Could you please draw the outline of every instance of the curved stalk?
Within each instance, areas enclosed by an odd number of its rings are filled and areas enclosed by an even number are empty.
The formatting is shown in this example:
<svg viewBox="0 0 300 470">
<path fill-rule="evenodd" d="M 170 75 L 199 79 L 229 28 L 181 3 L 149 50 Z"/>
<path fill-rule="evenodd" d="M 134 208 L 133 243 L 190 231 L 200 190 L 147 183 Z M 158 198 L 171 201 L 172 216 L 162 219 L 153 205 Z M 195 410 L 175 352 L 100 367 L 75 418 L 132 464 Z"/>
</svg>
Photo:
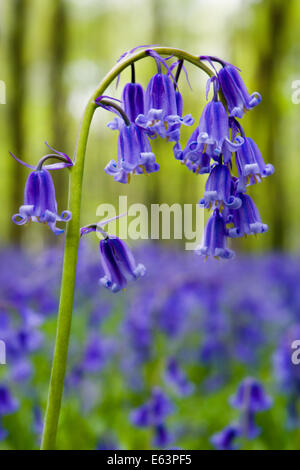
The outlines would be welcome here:
<svg viewBox="0 0 300 470">
<path fill-rule="evenodd" d="M 75 149 L 75 164 L 70 169 L 69 200 L 69 209 L 72 213 L 72 219 L 67 224 L 63 267 L 55 346 L 44 426 L 41 446 L 42 450 L 55 449 L 56 437 L 65 377 L 73 304 L 78 249 L 80 237 L 80 218 L 82 187 L 85 156 L 89 131 L 93 115 L 96 108 L 95 100 L 98 96 L 102 95 L 113 80 L 126 68 L 135 62 L 149 56 L 146 49 L 128 55 L 114 66 L 101 82 L 87 104 L 83 117 Z M 168 56 L 172 55 L 182 60 L 189 62 L 198 67 L 210 76 L 215 75 L 199 58 L 179 49 L 163 47 L 154 47 L 150 49 L 162 55 Z"/>
</svg>

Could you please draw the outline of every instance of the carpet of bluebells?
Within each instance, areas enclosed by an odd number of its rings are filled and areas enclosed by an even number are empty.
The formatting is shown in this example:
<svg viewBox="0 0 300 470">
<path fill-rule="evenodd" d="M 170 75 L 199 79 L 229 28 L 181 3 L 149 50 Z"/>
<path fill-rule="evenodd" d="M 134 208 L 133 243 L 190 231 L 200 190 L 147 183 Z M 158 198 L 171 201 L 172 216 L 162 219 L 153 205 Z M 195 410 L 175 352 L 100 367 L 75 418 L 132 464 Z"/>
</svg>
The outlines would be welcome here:
<svg viewBox="0 0 300 470">
<path fill-rule="evenodd" d="M 212 260 L 205 262 L 193 254 L 157 245 L 139 246 L 134 253 L 148 269 L 144 279 L 130 285 L 125 291 L 115 295 L 98 285 L 97 280 L 102 274 L 100 264 L 91 248 L 84 246 L 80 249 L 74 313 L 63 406 L 58 437 L 58 448 L 69 449 L 298 449 L 300 440 L 300 422 L 297 409 L 300 392 L 300 367 L 291 362 L 291 342 L 300 338 L 300 257 L 284 255 L 241 256 L 229 263 Z M 62 251 L 53 247 L 36 256 L 7 248 L 0 253 L 0 339 L 6 342 L 6 365 L 0 365 L 0 449 L 37 449 L 41 436 L 54 341 L 62 257 Z"/>
</svg>

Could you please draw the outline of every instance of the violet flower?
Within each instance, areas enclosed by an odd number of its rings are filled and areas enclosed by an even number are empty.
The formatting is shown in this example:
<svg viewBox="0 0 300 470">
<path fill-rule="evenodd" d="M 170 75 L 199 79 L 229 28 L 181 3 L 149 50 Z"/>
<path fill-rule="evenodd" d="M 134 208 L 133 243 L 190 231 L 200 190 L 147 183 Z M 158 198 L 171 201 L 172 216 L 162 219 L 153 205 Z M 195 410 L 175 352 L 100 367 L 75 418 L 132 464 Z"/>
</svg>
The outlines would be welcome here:
<svg viewBox="0 0 300 470">
<path fill-rule="evenodd" d="M 210 165 L 211 157 L 205 152 L 206 144 L 199 145 L 197 141 L 199 134 L 199 128 L 197 127 L 193 132 L 188 141 L 183 151 L 180 144 L 176 143 L 173 148 L 175 158 L 185 164 L 188 169 L 197 174 L 204 174 L 210 172 Z"/>
<path fill-rule="evenodd" d="M 234 252 L 226 247 L 227 237 L 227 232 L 224 219 L 220 213 L 218 209 L 215 209 L 208 221 L 205 229 L 204 238 L 202 245 L 198 246 L 195 253 L 206 257 L 211 256 L 218 258 L 230 259 L 234 257 Z"/>
<path fill-rule="evenodd" d="M 132 412 L 130 418 L 132 423 L 138 427 L 145 427 L 158 426 L 162 424 L 169 415 L 173 412 L 174 408 L 173 404 L 165 394 L 160 388 L 157 387 L 152 390 L 152 395 L 149 401 L 139 407 Z"/>
<path fill-rule="evenodd" d="M 56 170 L 72 166 L 73 164 L 70 158 L 65 154 L 52 149 L 55 153 L 44 156 L 39 162 L 36 168 L 20 160 L 11 153 L 16 160 L 23 165 L 34 170 L 29 176 L 25 185 L 24 198 L 24 205 L 20 206 L 19 212 L 12 217 L 13 222 L 19 225 L 23 225 L 31 220 L 35 222 L 44 223 L 48 224 L 49 228 L 57 235 L 65 231 L 56 227 L 56 222 L 61 221 L 67 222 L 71 219 L 72 215 L 69 211 L 65 210 L 60 216 L 57 211 L 57 204 L 55 196 L 55 190 L 52 178 L 48 170 Z M 44 162 L 51 158 L 59 160 L 61 162 L 44 166 Z"/>
<path fill-rule="evenodd" d="M 174 387 L 177 392 L 180 396 L 188 396 L 192 394 L 194 390 L 194 384 L 187 379 L 186 375 L 179 365 L 175 358 L 171 357 L 168 361 L 165 373 L 165 379 L 167 383 Z"/>
<path fill-rule="evenodd" d="M 253 439 L 259 435 L 260 429 L 255 424 L 255 414 L 269 409 L 272 405 L 273 401 L 271 397 L 267 396 L 261 383 L 257 380 L 248 376 L 239 385 L 236 395 L 230 398 L 230 405 L 242 411 L 241 420 L 241 427 L 243 435 L 249 439 Z"/>
<path fill-rule="evenodd" d="M 122 97 L 122 101 L 124 110 L 130 121 L 130 122 L 134 123 L 136 119 L 139 115 L 144 113 L 144 90 L 142 86 L 138 83 L 127 83 L 123 90 Z"/>
<path fill-rule="evenodd" d="M 0 384 L 0 416 L 15 413 L 19 407 L 19 403 L 18 402 L 13 396 L 10 390 L 6 385 L 2 384 Z"/>
<path fill-rule="evenodd" d="M 200 206 L 207 208 L 210 208 L 213 203 L 219 207 L 224 205 L 233 209 L 237 209 L 241 206 L 242 202 L 240 198 L 233 195 L 234 184 L 229 169 L 226 165 L 218 164 L 213 167 L 207 180 L 205 188 L 204 198 L 199 202 Z"/>
<path fill-rule="evenodd" d="M 236 151 L 236 163 L 239 177 L 238 181 L 237 190 L 241 192 L 246 192 L 246 186 L 254 184 L 261 181 L 261 178 L 264 178 L 273 174 L 275 170 L 273 164 L 265 164 L 262 155 L 255 142 L 250 138 L 245 136 L 244 132 L 239 123 L 235 122 L 232 127 L 238 127 L 244 140 L 243 145 Z"/>
<path fill-rule="evenodd" d="M 256 206 L 250 196 L 246 194 L 241 193 L 237 193 L 237 196 L 242 202 L 241 206 L 235 210 L 230 210 L 226 216 L 226 222 L 234 224 L 234 228 L 228 228 L 228 236 L 233 238 L 240 237 L 246 235 L 266 232 L 268 230 L 268 226 L 266 224 L 262 223 L 260 215 Z"/>
<path fill-rule="evenodd" d="M 105 275 L 100 279 L 99 283 L 108 289 L 115 293 L 125 288 L 129 280 L 136 280 L 140 277 L 144 276 L 146 270 L 143 264 L 136 264 L 135 260 L 131 251 L 123 241 L 114 235 L 107 235 L 98 225 L 92 225 L 81 228 L 81 236 L 90 232 L 100 231 L 105 238 L 101 240 L 99 246 L 101 258 L 101 263 Z"/>
<path fill-rule="evenodd" d="M 215 76 L 208 80 L 207 89 L 208 90 L 211 83 L 213 83 L 214 91 L 213 99 L 205 107 L 199 121 L 197 142 L 201 149 L 205 146 L 204 148 L 206 153 L 219 162 L 220 155 L 223 154 L 223 159 L 224 163 L 228 163 L 230 161 L 232 152 L 234 152 L 241 146 L 244 140 L 238 135 L 233 143 L 229 138 L 229 119 L 225 107 L 218 99 L 218 83 Z"/>
<path fill-rule="evenodd" d="M 239 426 L 235 424 L 231 424 L 223 429 L 223 430 L 215 434 L 211 437 L 210 441 L 214 448 L 218 450 L 236 450 L 237 448 L 236 444 L 234 442 L 236 438 L 240 437 L 241 433 Z"/>
<path fill-rule="evenodd" d="M 167 74 L 162 74 L 160 63 L 161 58 L 157 60 L 158 72 L 151 79 L 146 89 L 145 102 L 145 112 L 137 117 L 136 124 L 149 131 L 151 131 L 163 138 L 165 138 L 169 141 L 178 141 L 180 136 L 180 126 L 183 124 L 187 126 L 193 125 L 194 120 L 190 114 L 182 117 L 182 98 L 177 88 L 176 82 L 172 81 L 171 74 L 169 70 Z"/>
<path fill-rule="evenodd" d="M 99 338 L 99 335 L 92 334 L 89 338 L 85 348 L 83 361 L 82 362 L 82 367 L 84 371 L 93 373 L 98 372 L 103 369 L 103 368 L 112 357 L 115 351 L 115 345 L 114 341 L 110 338 Z"/>
<path fill-rule="evenodd" d="M 250 95 L 236 67 L 230 64 L 225 64 L 218 73 L 218 79 L 229 110 L 231 116 L 235 116 L 241 118 L 246 111 L 251 109 L 260 103 L 261 99 L 261 95 L 259 93 L 255 92 Z"/>
<path fill-rule="evenodd" d="M 106 165 L 105 170 L 106 173 L 114 177 L 114 180 L 121 183 L 129 183 L 131 175 L 147 174 L 158 171 L 160 167 L 156 161 L 146 134 L 136 124 L 132 123 L 126 124 L 116 117 L 115 120 L 107 125 L 114 130 L 119 130 L 118 148 L 117 155 L 117 162 L 113 159 Z"/>
</svg>

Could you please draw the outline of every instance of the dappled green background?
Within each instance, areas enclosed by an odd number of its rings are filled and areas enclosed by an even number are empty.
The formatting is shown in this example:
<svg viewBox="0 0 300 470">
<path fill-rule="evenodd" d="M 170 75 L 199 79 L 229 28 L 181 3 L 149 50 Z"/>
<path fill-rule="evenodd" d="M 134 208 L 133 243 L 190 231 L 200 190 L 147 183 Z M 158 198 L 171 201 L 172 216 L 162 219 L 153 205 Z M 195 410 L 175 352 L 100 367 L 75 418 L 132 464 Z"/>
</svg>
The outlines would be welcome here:
<svg viewBox="0 0 300 470">
<path fill-rule="evenodd" d="M 299 107 L 292 102 L 292 83 L 299 76 L 299 35 L 300 5 L 297 0 L 228 1 L 216 0 L 127 0 L 43 0 L 2 0 L 1 5 L 1 22 L 0 79 L 6 82 L 6 105 L 0 105 L 0 153 L 1 244 L 11 241 L 37 247 L 45 243 L 59 243 L 42 226 L 16 227 L 11 223 L 11 214 L 16 212 L 23 199 L 23 188 L 28 171 L 12 160 L 8 153 L 8 149 L 29 163 L 35 163 L 46 151 L 44 141 L 72 156 L 79 124 L 86 102 L 100 80 L 123 52 L 140 44 L 161 44 L 185 49 L 194 54 L 213 54 L 233 62 L 242 69 L 244 79 L 250 91 L 260 91 L 263 97 L 263 102 L 243 119 L 246 132 L 257 141 L 266 162 L 274 163 L 276 174 L 250 190 L 254 194 L 264 222 L 270 226 L 270 232 L 256 239 L 236 242 L 236 249 L 250 250 L 299 249 L 298 235 L 300 222 L 298 199 L 300 168 L 298 161 Z M 97 206 L 104 202 L 117 203 L 119 194 L 127 194 L 129 203 L 138 202 L 196 203 L 202 195 L 205 176 L 195 176 L 173 159 L 172 145 L 156 141 L 153 146 L 162 169 L 158 174 L 137 177 L 128 185 L 116 184 L 103 170 L 106 163 L 116 156 L 117 135 L 105 127 L 110 117 L 104 110 L 95 113 L 88 149 L 83 202 L 83 224 L 95 220 Z M 192 92 L 182 76 L 179 84 L 184 97 L 185 113 L 191 112 L 197 122 L 205 103 L 205 75 L 187 64 Z M 59 210 L 65 209 L 67 204 L 67 172 L 55 175 Z M 147 59 L 137 64 L 137 79 L 145 85 L 154 70 L 153 60 Z M 118 90 L 112 84 L 108 93 L 120 98 L 122 86 L 130 76 L 124 72 Z M 182 131 L 183 144 L 191 132 L 189 128 Z"/>
</svg>

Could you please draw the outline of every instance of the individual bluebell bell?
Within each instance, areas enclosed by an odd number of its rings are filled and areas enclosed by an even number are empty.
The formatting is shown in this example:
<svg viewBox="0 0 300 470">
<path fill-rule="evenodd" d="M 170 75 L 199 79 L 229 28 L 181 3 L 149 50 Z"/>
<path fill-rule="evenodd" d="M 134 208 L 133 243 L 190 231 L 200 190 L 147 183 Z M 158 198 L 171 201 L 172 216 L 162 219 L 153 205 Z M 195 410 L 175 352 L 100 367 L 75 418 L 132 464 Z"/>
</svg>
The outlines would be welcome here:
<svg viewBox="0 0 300 470">
<path fill-rule="evenodd" d="M 204 198 L 200 200 L 199 204 L 202 207 L 209 209 L 212 205 L 220 208 L 224 205 L 230 208 L 234 209 L 238 209 L 242 203 L 241 199 L 233 195 L 234 189 L 234 184 L 228 166 L 222 164 L 218 164 L 213 166 L 210 173 L 205 186 Z"/>
<path fill-rule="evenodd" d="M 239 426 L 235 424 L 232 424 L 227 426 L 221 431 L 215 434 L 211 437 L 210 441 L 214 448 L 218 450 L 236 450 L 238 447 L 234 441 L 241 436 L 241 432 Z"/>
<path fill-rule="evenodd" d="M 205 144 L 199 145 L 197 141 L 199 133 L 199 128 L 197 127 L 193 132 L 188 141 L 184 149 L 182 150 L 179 141 L 174 145 L 173 150 L 175 158 L 185 164 L 188 169 L 197 174 L 204 174 L 210 172 L 210 164 L 211 158 L 205 151 Z"/>
<path fill-rule="evenodd" d="M 146 270 L 143 264 L 136 264 L 133 254 L 127 245 L 119 238 L 113 235 L 108 236 L 104 231 L 103 233 L 104 239 L 101 240 L 99 246 L 101 258 L 101 263 L 105 275 L 100 279 L 99 283 L 108 289 L 115 293 L 125 288 L 129 280 L 136 280 L 145 274 Z M 86 226 L 81 228 L 81 235 L 98 230 L 97 225 Z"/>
<path fill-rule="evenodd" d="M 118 148 L 117 155 L 117 162 L 113 159 L 106 165 L 105 170 L 106 173 L 113 176 L 115 181 L 123 183 L 128 183 L 132 174 L 146 174 L 158 171 L 159 167 L 155 160 L 155 156 L 151 149 L 151 147 L 147 136 L 143 130 L 133 123 L 127 125 L 121 118 L 116 118 L 108 125 L 112 129 L 119 130 Z"/>
<path fill-rule="evenodd" d="M 70 158 L 64 153 L 51 149 L 56 153 L 46 155 L 41 159 L 36 167 L 27 164 L 11 154 L 19 163 L 34 170 L 29 176 L 26 182 L 24 194 L 24 205 L 20 206 L 19 212 L 12 217 L 13 222 L 19 225 L 23 225 L 31 220 L 35 222 L 44 223 L 48 224 L 49 228 L 57 235 L 62 234 L 64 230 L 57 228 L 55 223 L 61 221 L 68 222 L 72 216 L 69 211 L 63 211 L 60 216 L 57 211 L 57 204 L 55 196 L 55 190 L 52 178 L 48 170 L 56 170 L 72 166 L 73 164 Z M 60 163 L 45 165 L 45 161 L 51 158 L 58 159 Z"/>
<path fill-rule="evenodd" d="M 13 414 L 14 413 L 18 410 L 19 406 L 19 404 L 17 400 L 12 394 L 10 390 L 6 385 L 2 384 L 0 384 L 0 416 L 5 415 Z"/>
<path fill-rule="evenodd" d="M 237 150 L 236 154 L 236 163 L 238 171 L 239 179 L 237 189 L 238 191 L 245 192 L 247 184 L 248 185 L 254 184 L 261 179 L 259 178 L 264 178 L 274 173 L 274 168 L 272 164 L 265 164 L 262 156 L 255 142 L 250 138 L 245 137 L 243 145 Z"/>
<path fill-rule="evenodd" d="M 194 384 L 190 382 L 187 378 L 185 373 L 180 367 L 178 363 L 174 357 L 171 357 L 168 361 L 166 367 L 165 374 L 165 378 L 166 382 L 172 386 L 180 396 L 188 396 L 192 394 L 194 390 Z"/>
<path fill-rule="evenodd" d="M 246 111 L 251 109 L 260 103 L 261 99 L 261 95 L 259 93 L 255 92 L 250 95 L 236 67 L 227 63 L 218 73 L 218 78 L 221 88 L 222 92 L 224 96 L 231 116 L 241 118 Z"/>
<path fill-rule="evenodd" d="M 100 241 L 100 247 L 101 261 L 105 274 L 105 275 L 100 281 L 101 284 L 113 292 L 117 292 L 120 290 L 125 288 L 129 280 L 135 280 L 145 275 L 145 267 L 141 264 L 136 265 L 134 258 L 129 248 L 122 240 L 115 236 L 109 236 L 108 238 Z"/>
<path fill-rule="evenodd" d="M 178 142 L 180 135 L 179 129 L 182 124 L 189 126 L 193 124 L 194 120 L 191 115 L 182 116 L 182 98 L 174 83 L 171 78 L 169 73 L 165 74 L 159 72 L 152 77 L 146 89 L 145 102 L 145 112 L 137 117 L 136 124 L 149 131 L 153 132 L 163 138 L 168 138 L 166 140 Z"/>
<path fill-rule="evenodd" d="M 135 426 L 140 427 L 145 427 L 158 426 L 162 424 L 169 415 L 173 412 L 174 408 L 172 403 L 164 392 L 159 388 L 157 387 L 152 390 L 152 394 L 150 400 L 136 409 L 132 412 L 130 417 L 131 421 Z"/>
<path fill-rule="evenodd" d="M 123 90 L 122 97 L 122 101 L 124 110 L 130 121 L 130 122 L 134 123 L 136 118 L 140 115 L 144 113 L 144 90 L 142 86 L 138 83 L 127 83 Z"/>
<path fill-rule="evenodd" d="M 202 244 L 196 248 L 196 253 L 205 257 L 210 256 L 218 258 L 230 259 L 234 257 L 234 252 L 227 248 L 227 232 L 224 219 L 217 208 L 210 217 L 205 228 L 205 231 Z"/>
<path fill-rule="evenodd" d="M 230 398 L 230 402 L 231 406 L 240 410 L 248 410 L 254 413 L 265 411 L 271 407 L 273 402 L 272 398 L 267 395 L 262 384 L 256 379 L 251 377 L 247 377 L 241 382 L 239 386 L 236 394 Z"/>
<path fill-rule="evenodd" d="M 240 237 L 244 235 L 263 233 L 267 231 L 268 227 L 266 224 L 262 223 L 260 215 L 256 206 L 250 196 L 246 194 L 241 193 L 237 193 L 237 197 L 242 201 L 241 207 L 236 210 L 230 210 L 228 216 L 226 213 L 226 222 L 231 223 L 235 226 L 228 229 L 228 236 L 233 238 Z"/>
<path fill-rule="evenodd" d="M 236 137 L 235 142 L 232 142 L 229 138 L 229 121 L 227 113 L 224 106 L 220 101 L 214 99 L 206 105 L 200 118 L 198 129 L 198 134 L 197 141 L 201 150 L 204 143 L 205 147 L 205 152 L 217 161 L 222 153 L 224 163 L 228 163 L 230 161 L 232 152 L 235 152 L 243 144 L 243 138 L 239 136 Z"/>
</svg>

